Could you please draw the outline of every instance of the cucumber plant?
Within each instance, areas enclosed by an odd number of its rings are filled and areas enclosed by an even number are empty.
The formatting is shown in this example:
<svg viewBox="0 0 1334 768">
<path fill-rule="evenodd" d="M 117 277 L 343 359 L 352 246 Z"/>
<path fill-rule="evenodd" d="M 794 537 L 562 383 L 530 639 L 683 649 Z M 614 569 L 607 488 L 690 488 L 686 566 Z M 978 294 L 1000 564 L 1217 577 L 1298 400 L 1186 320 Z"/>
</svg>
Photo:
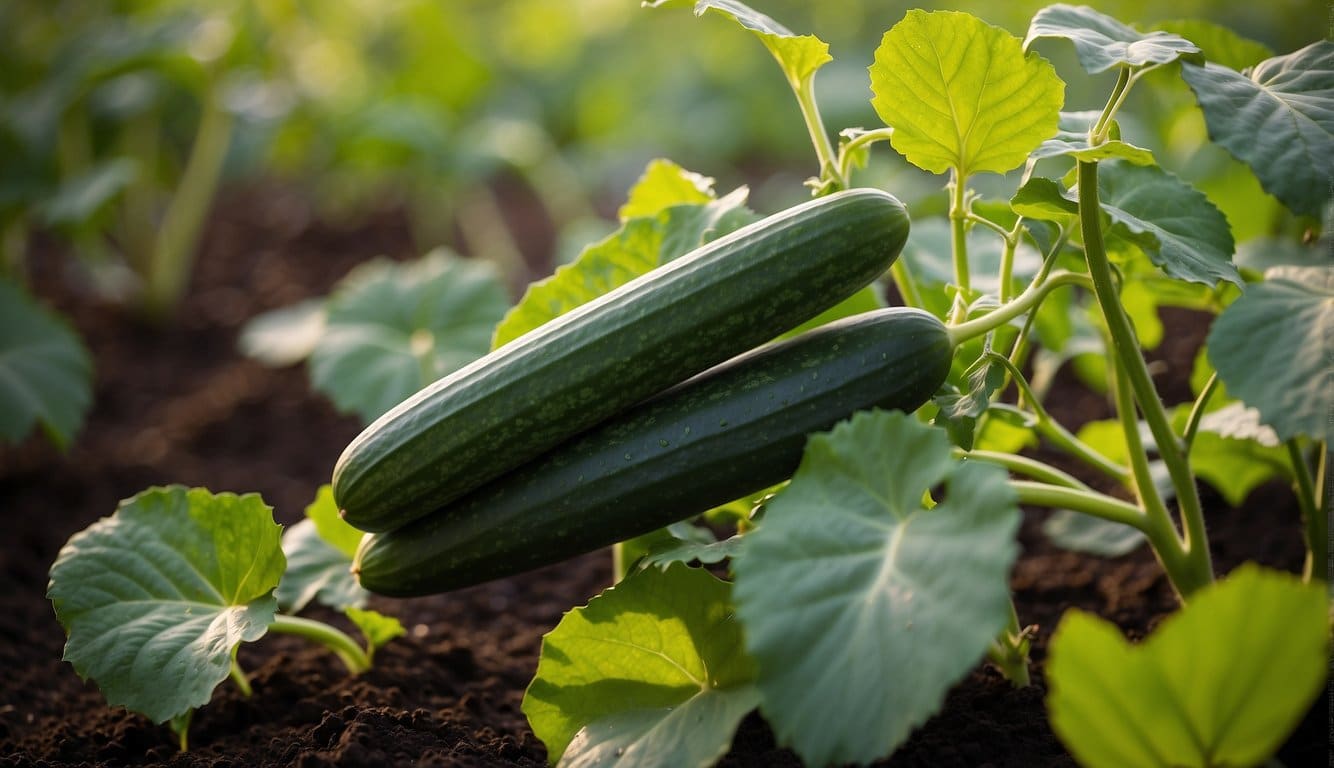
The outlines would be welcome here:
<svg viewBox="0 0 1334 768">
<path fill-rule="evenodd" d="M 245 696 L 251 694 L 250 680 L 236 657 L 240 643 L 256 641 L 269 632 L 298 635 L 329 648 L 353 675 L 369 669 L 376 649 L 405 631 L 398 620 L 364 609 L 365 593 L 352 580 L 347 568 L 360 533 L 338 520 L 327 485 L 307 511 L 307 518 L 284 535 L 259 495 L 213 494 L 202 488 L 153 487 L 123 501 L 114 513 L 71 537 L 51 567 L 48 596 L 69 638 L 63 655 L 83 678 L 95 680 L 109 702 L 171 725 L 184 751 L 192 712 L 208 702 L 217 686 L 229 677 Z M 366 638 L 364 645 L 328 623 L 294 615 L 314 599 L 342 610 Z"/>
<path fill-rule="evenodd" d="M 937 314 L 952 348 L 953 368 L 932 402 L 900 412 L 867 410 L 810 439 L 793 477 L 738 526 L 739 537 L 714 543 L 674 526 L 624 547 L 649 556 L 624 567 L 624 581 L 567 616 L 548 636 L 523 708 L 553 762 L 571 766 L 597 763 L 710 765 L 724 753 L 739 720 L 758 707 L 780 740 L 812 765 L 865 762 L 888 755 L 940 706 L 949 687 L 985 658 L 1018 685 L 1028 684 L 1028 648 L 1036 631 L 1016 611 L 1005 580 L 1015 557 L 1020 504 L 1059 511 L 1048 531 L 1068 543 L 1151 547 L 1182 607 L 1138 648 L 1102 620 L 1071 610 L 1050 639 L 1047 700 L 1053 729 L 1083 765 L 1226 765 L 1261 763 L 1277 749 L 1323 683 L 1328 635 L 1325 581 L 1329 328 L 1334 319 L 1334 271 L 1321 229 L 1334 169 L 1334 45 L 1324 40 L 1281 56 L 1218 26 L 1190 20 L 1142 31 L 1084 6 L 1054 5 L 1037 12 L 1023 40 L 965 13 L 911 11 L 885 34 L 869 69 L 873 108 L 884 126 L 843 130 L 835 145 L 821 119 L 814 82 L 829 47 L 733 0 L 700 0 L 695 13 L 723 15 L 758 36 L 789 81 L 816 154 L 815 195 L 855 188 L 874 147 L 887 144 L 912 167 L 945 178 L 942 221 L 921 221 L 889 276 L 902 302 Z M 1227 497 L 1241 498 L 1258 477 L 1289 480 L 1301 511 L 1308 558 L 1300 576 L 1245 565 L 1230 574 L 1215 573 L 1198 482 L 1216 483 Z M 1170 99 L 1192 93 L 1227 179 L 1250 178 L 1249 196 L 1204 178 L 1206 193 L 1158 165 L 1162 151 L 1136 144 L 1132 94 Z M 1144 352 L 1161 333 L 1159 306 L 1184 306 L 1215 315 L 1189 402 L 1164 403 Z M 1074 430 L 1056 420 L 1043 401 L 1052 370 L 1067 363 L 1108 396 L 1115 420 Z M 1043 55 L 1070 46 L 1084 73 L 1117 77 L 1101 110 L 1063 112 L 1065 84 Z M 486 546 L 485 519 L 465 506 L 424 518 L 436 530 L 455 529 L 457 547 Z M 1108 493 L 1022 450 L 1039 441 L 1120 488 Z M 540 464 L 494 480 L 489 508 L 530 487 Z M 1266 226 L 1238 248 L 1228 216 L 1251 222 L 1259 209 Z M 728 580 L 682 566 L 693 560 L 727 564 Z M 537 550 L 561 539 L 558 531 L 517 545 Z M 599 291 L 568 273 L 561 283 L 585 287 L 585 302 Z M 425 531 L 403 546 L 440 546 Z M 1265 676 L 1276 684 L 1252 691 L 1247 681 Z M 1187 150 L 1213 152 L 1202 134 Z"/>
</svg>

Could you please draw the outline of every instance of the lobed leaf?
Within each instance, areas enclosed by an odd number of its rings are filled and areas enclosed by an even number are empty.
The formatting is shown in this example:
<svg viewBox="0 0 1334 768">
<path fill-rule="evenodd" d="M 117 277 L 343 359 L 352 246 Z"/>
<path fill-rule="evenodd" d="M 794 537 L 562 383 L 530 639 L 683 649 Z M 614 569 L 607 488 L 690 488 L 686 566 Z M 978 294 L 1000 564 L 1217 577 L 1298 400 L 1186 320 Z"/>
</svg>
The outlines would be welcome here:
<svg viewBox="0 0 1334 768">
<path fill-rule="evenodd" d="M 1248 564 L 1236 569 L 1228 578 L 1197 593 L 1183 609 L 1163 622 L 1147 640 L 1136 647 L 1127 643 L 1113 624 L 1078 610 L 1067 611 L 1051 639 L 1046 670 L 1050 688 L 1047 701 L 1052 727 L 1081 765 L 1091 768 L 1134 765 L 1209 766 L 1261 764 L 1278 748 L 1322 686 L 1327 660 L 1327 615 L 1325 589 L 1301 583 L 1297 578 Z"/>
<path fill-rule="evenodd" d="M 870 70 L 873 106 L 882 120 L 894 129 L 890 144 L 911 163 L 934 174 L 954 169 L 963 177 L 980 172 L 1005 173 L 1023 164 L 1031 152 L 1056 132 L 1064 85 L 1048 62 L 1035 54 L 1025 55 L 1017 38 L 966 13 L 912 10 L 884 35 Z"/>
<path fill-rule="evenodd" d="M 804 82 L 810 79 L 820 67 L 832 60 L 826 43 L 813 35 L 797 35 L 769 17 L 736 0 L 699 0 L 695 7 L 695 15 L 702 15 L 711 9 L 731 18 L 743 27 L 753 32 L 762 42 L 778 62 L 790 84 L 796 90 Z"/>
<path fill-rule="evenodd" d="M 1182 74 L 1203 110 L 1210 138 L 1252 169 L 1264 189 L 1296 213 L 1318 216 L 1329 198 L 1334 171 L 1334 43 L 1323 39 L 1293 53 L 1264 60 L 1243 74 L 1214 63 L 1182 66 Z"/>
<path fill-rule="evenodd" d="M 717 198 L 713 190 L 714 179 L 689 171 L 669 160 L 660 158 L 650 161 L 643 173 L 629 192 L 627 201 L 618 211 L 618 220 L 625 222 L 634 218 L 656 215 L 665 209 L 675 205 L 692 204 L 705 204 Z"/>
<path fill-rule="evenodd" d="M 738 722 L 759 702 L 753 683 L 753 664 L 745 653 L 730 598 L 730 585 L 705 571 L 676 564 L 664 570 L 650 569 L 634 573 L 581 608 L 571 610 L 544 639 L 537 672 L 521 705 L 535 734 L 545 743 L 550 759 L 564 765 L 591 765 L 613 755 L 637 765 L 709 766 L 726 752 Z"/>
<path fill-rule="evenodd" d="M 1216 318 L 1207 338 L 1208 357 L 1231 395 L 1257 410 L 1261 418 L 1283 441 L 1301 434 L 1329 442 L 1334 436 L 1331 395 L 1334 390 L 1334 368 L 1330 364 L 1330 341 L 1334 336 L 1334 266 L 1277 267 L 1266 272 L 1267 281 L 1246 286 L 1245 292 Z"/>
<path fill-rule="evenodd" d="M 272 511 L 257 495 L 212 494 L 206 490 L 174 486 L 150 489 L 122 502 L 115 513 L 72 536 L 51 568 L 48 596 L 68 637 L 63 656 L 83 678 L 95 680 L 111 705 L 122 705 L 161 723 L 208 702 L 215 687 L 228 676 L 234 648 L 241 642 L 259 639 L 273 621 L 277 603 L 272 595 L 286 564 L 279 542 L 280 528 L 273 520 Z"/>
<path fill-rule="evenodd" d="M 801 464 L 790 484 L 771 501 L 761 525 L 745 536 L 734 562 L 736 608 L 746 627 L 746 642 L 758 665 L 763 711 L 781 744 L 791 746 L 810 764 L 867 762 L 888 754 L 941 705 L 948 689 L 975 665 L 1009 617 L 1008 572 L 1015 558 L 1019 512 L 1003 469 L 953 460 L 947 435 L 900 412 L 868 411 L 810 438 Z M 931 510 L 922 506 L 925 492 L 944 483 L 945 498 Z"/>
<path fill-rule="evenodd" d="M 1195 44 L 1177 35 L 1161 31 L 1141 32 L 1088 6 L 1074 6 L 1066 4 L 1054 4 L 1044 8 L 1034 15 L 1023 43 L 1024 50 L 1029 50 L 1034 41 L 1047 38 L 1066 39 L 1072 42 L 1079 61 L 1088 73 L 1095 74 L 1117 67 L 1141 68 L 1175 61 L 1182 58 L 1198 60 L 1201 51 Z"/>
<path fill-rule="evenodd" d="M 406 629 L 397 618 L 384 615 L 376 611 L 362 609 L 355 607 L 346 607 L 345 614 L 365 637 L 367 643 L 368 655 L 373 656 L 375 651 L 393 639 L 406 635 Z"/>
<path fill-rule="evenodd" d="M 80 339 L 62 319 L 33 300 L 19 285 L 0 276 L 0 439 L 13 443 L 21 440 L 38 424 L 57 447 L 64 449 L 81 427 L 92 400 L 92 361 Z"/>
<path fill-rule="evenodd" d="M 459 258 L 440 248 L 413 262 L 395 263 L 379 260 L 359 267 L 342 280 L 328 301 L 326 327 L 309 359 L 312 386 L 329 395 L 339 410 L 355 412 L 368 423 L 431 382 L 486 353 L 492 330 L 510 304 L 506 290 L 492 264 Z"/>
</svg>

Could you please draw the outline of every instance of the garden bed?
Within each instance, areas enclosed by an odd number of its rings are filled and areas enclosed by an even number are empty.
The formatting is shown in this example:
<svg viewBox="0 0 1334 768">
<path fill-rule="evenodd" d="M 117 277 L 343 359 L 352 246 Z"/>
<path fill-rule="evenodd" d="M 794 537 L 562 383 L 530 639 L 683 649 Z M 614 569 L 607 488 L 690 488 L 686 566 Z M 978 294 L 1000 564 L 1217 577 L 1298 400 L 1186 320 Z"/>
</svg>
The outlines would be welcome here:
<svg viewBox="0 0 1334 768">
<path fill-rule="evenodd" d="M 78 291 L 57 254 L 39 253 L 36 292 L 72 319 L 94 355 L 96 377 L 95 402 L 85 429 L 63 457 L 38 438 L 0 452 L 0 492 L 10 529 L 0 546 L 0 574 L 8 588 L 0 592 L 0 766 L 127 765 L 221 766 L 332 765 L 545 765 L 545 753 L 518 708 L 536 665 L 541 636 L 568 610 L 601 591 L 611 576 L 610 556 L 599 553 L 527 575 L 428 599 L 373 601 L 373 607 L 401 619 L 409 634 L 382 649 L 372 670 L 353 679 L 330 654 L 288 637 L 271 637 L 242 647 L 240 661 L 252 674 L 254 695 L 245 699 L 228 683 L 193 720 L 190 753 L 179 754 L 170 730 L 108 706 L 93 684 L 84 684 L 60 657 L 64 636 L 44 595 L 48 569 L 65 540 L 144 487 L 172 483 L 261 494 L 283 524 L 295 523 L 360 425 L 308 388 L 304 369 L 265 369 L 236 352 L 237 334 L 244 321 L 262 311 L 321 294 L 357 263 L 377 255 L 414 257 L 405 219 L 392 210 L 373 215 L 352 229 L 318 223 L 294 194 L 265 187 L 230 194 L 209 226 L 190 293 L 172 324 L 152 328 Z M 1033 687 L 1015 690 L 991 668 L 979 667 L 951 691 L 943 710 L 884 764 L 894 766 L 1053 766 L 1074 764 L 1045 722 L 1042 664 L 1049 632 L 1065 609 L 1078 606 L 1114 621 L 1132 638 L 1140 638 L 1176 607 L 1170 586 L 1146 547 L 1113 561 L 1056 549 L 1040 535 L 1041 513 L 1031 511 L 1020 533 L 1022 552 L 1011 579 L 1021 622 L 1038 624 Z M 1304 554 L 1296 504 L 1285 486 L 1268 483 L 1237 510 L 1203 489 L 1216 569 L 1224 573 L 1245 560 L 1299 572 Z M 1170 403 L 1189 397 L 1181 387 L 1205 329 L 1195 315 L 1173 313 L 1156 367 Z M 723 766 L 799 765 L 792 753 L 778 750 L 761 719 L 747 718 Z M 1326 763 L 1327 696 L 1321 698 L 1280 757 L 1288 768 Z M 1062 379 L 1049 401 L 1055 416 L 1070 426 L 1109 414 L 1102 401 Z M 329 612 L 319 617 L 340 625 L 341 617 Z"/>
</svg>

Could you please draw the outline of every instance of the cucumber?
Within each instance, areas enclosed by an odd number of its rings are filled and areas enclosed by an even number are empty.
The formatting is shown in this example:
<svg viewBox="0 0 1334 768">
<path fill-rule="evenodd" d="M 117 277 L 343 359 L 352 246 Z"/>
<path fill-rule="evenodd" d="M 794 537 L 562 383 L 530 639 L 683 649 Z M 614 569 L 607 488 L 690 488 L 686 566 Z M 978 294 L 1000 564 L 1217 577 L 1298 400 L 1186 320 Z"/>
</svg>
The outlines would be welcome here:
<svg viewBox="0 0 1334 768">
<path fill-rule="evenodd" d="M 847 318 L 743 355 L 662 393 L 459 500 L 394 531 L 364 537 L 352 567 L 364 588 L 388 596 L 415 596 L 437 593 L 523 572 L 639 535 L 781 482 L 796 470 L 809 433 L 827 429 L 858 410 L 875 407 L 915 410 L 936 392 L 950 370 L 952 350 L 945 326 L 933 316 L 917 309 L 892 308 Z"/>
<path fill-rule="evenodd" d="M 901 252 L 910 224 L 904 207 L 893 195 L 861 188 L 814 200 L 749 225 L 660 267 L 552 321 L 431 384 L 375 421 L 349 444 L 334 467 L 333 495 L 347 522 L 365 531 L 389 531 L 454 499 L 640 401 L 786 331 L 843 300 L 884 273 Z"/>
</svg>

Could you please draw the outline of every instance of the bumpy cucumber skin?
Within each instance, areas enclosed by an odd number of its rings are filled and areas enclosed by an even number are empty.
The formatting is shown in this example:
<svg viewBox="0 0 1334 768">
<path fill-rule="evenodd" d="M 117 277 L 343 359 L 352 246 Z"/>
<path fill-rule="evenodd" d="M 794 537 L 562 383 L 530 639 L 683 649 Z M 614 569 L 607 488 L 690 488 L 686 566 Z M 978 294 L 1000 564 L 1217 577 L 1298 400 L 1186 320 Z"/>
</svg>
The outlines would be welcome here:
<svg viewBox="0 0 1334 768">
<path fill-rule="evenodd" d="M 915 410 L 936 392 L 950 369 L 952 350 L 945 326 L 930 313 L 895 307 L 848 318 L 738 357 L 655 397 L 453 503 L 397 530 L 366 537 L 353 565 L 363 588 L 388 596 L 416 596 L 439 593 L 530 570 L 642 534 L 781 482 L 796 471 L 808 434 L 827 429 L 858 410 L 876 407 Z"/>
<path fill-rule="evenodd" d="M 700 248 L 542 326 L 425 388 L 371 424 L 345 449 L 333 472 L 333 493 L 346 522 L 372 533 L 394 529 L 456 498 L 634 404 L 796 326 L 841 301 L 883 274 L 897 257 L 907 237 L 910 222 L 903 204 L 879 190 L 857 189 L 820 198 L 762 220 Z"/>
</svg>

